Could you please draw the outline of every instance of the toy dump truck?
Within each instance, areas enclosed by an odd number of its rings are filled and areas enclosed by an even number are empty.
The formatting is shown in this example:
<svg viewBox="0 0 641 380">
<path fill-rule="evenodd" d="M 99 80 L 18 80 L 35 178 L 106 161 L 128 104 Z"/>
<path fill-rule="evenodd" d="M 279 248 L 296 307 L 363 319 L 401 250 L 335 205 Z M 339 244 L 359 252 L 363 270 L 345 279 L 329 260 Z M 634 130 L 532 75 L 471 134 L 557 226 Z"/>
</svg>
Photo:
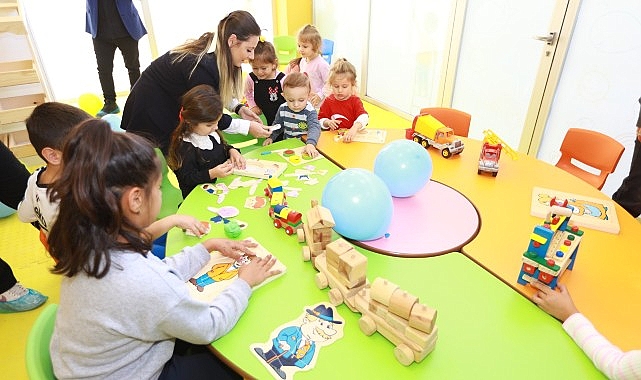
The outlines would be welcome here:
<svg viewBox="0 0 641 380">
<path fill-rule="evenodd" d="M 441 154 L 444 158 L 448 158 L 456 154 L 460 154 L 464 148 L 464 143 L 453 135 L 453 130 L 443 124 L 431 115 L 425 114 L 416 116 L 413 121 L 412 128 L 406 129 L 406 138 L 414 141 L 420 144 L 425 148 L 432 146 L 440 150 Z"/>
</svg>

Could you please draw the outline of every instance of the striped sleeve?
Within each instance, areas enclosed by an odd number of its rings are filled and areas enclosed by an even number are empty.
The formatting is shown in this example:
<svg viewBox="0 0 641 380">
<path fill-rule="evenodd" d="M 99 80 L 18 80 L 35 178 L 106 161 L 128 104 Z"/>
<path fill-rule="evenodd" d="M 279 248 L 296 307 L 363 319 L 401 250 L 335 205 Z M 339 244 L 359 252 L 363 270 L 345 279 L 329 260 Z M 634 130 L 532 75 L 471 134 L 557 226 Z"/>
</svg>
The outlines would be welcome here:
<svg viewBox="0 0 641 380">
<path fill-rule="evenodd" d="M 580 313 L 576 313 L 569 317 L 563 324 L 563 328 L 592 361 L 598 369 L 602 372 L 610 379 L 624 380 L 641 379 L 641 350 L 636 350 L 624 352 L 607 340 L 604 336 L 599 333 L 588 319 Z"/>
</svg>

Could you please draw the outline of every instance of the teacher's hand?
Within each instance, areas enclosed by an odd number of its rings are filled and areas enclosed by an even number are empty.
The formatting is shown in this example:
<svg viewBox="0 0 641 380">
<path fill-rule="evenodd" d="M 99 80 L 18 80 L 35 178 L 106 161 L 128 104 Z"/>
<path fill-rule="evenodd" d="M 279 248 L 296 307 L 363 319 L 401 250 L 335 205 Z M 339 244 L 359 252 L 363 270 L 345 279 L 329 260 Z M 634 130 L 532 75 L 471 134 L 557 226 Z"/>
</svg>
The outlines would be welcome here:
<svg viewBox="0 0 641 380">
<path fill-rule="evenodd" d="M 243 107 L 245 106 L 241 107 L 240 106 L 239 115 L 243 119 L 257 122 L 262 124 L 262 122 L 259 116 L 255 113 L 248 107 Z"/>
<path fill-rule="evenodd" d="M 251 121 L 250 124 L 249 130 L 249 134 L 257 138 L 266 138 L 270 136 L 271 134 L 269 127 L 265 125 L 261 122 L 257 122 Z"/>
</svg>

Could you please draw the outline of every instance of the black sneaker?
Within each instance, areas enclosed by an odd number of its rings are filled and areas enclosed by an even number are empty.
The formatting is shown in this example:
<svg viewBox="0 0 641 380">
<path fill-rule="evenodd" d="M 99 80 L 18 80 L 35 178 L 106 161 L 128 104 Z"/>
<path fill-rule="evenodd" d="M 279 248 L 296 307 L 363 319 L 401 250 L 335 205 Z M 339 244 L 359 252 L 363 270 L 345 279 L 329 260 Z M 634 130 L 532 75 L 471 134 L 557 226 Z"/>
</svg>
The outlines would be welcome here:
<svg viewBox="0 0 641 380">
<path fill-rule="evenodd" d="M 116 114 L 120 113 L 120 109 L 115 101 L 106 100 L 104 105 L 102 109 L 96 114 L 96 117 L 101 118 L 106 115 L 109 114 Z"/>
</svg>

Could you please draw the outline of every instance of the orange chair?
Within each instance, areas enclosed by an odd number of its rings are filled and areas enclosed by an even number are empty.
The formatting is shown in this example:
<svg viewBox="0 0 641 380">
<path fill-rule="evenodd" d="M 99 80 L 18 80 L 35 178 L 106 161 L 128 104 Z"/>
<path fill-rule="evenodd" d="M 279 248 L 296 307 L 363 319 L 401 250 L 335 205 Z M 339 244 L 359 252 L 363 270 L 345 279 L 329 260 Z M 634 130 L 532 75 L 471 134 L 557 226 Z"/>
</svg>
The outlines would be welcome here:
<svg viewBox="0 0 641 380">
<path fill-rule="evenodd" d="M 469 132 L 471 119 L 471 115 L 462 111 L 450 108 L 445 108 L 435 107 L 433 108 L 423 108 L 419 111 L 421 115 L 427 114 L 431 115 L 445 125 L 453 130 L 453 133 L 458 136 L 467 137 Z"/>
<path fill-rule="evenodd" d="M 561 145 L 560 150 L 562 154 L 556 166 L 582 179 L 600 190 L 603 186 L 608 175 L 614 171 L 620 159 L 625 148 L 621 143 L 606 135 L 595 131 L 577 128 L 569 128 Z M 594 174 L 579 167 L 572 163 L 572 159 L 599 170 L 600 174 Z"/>
</svg>

